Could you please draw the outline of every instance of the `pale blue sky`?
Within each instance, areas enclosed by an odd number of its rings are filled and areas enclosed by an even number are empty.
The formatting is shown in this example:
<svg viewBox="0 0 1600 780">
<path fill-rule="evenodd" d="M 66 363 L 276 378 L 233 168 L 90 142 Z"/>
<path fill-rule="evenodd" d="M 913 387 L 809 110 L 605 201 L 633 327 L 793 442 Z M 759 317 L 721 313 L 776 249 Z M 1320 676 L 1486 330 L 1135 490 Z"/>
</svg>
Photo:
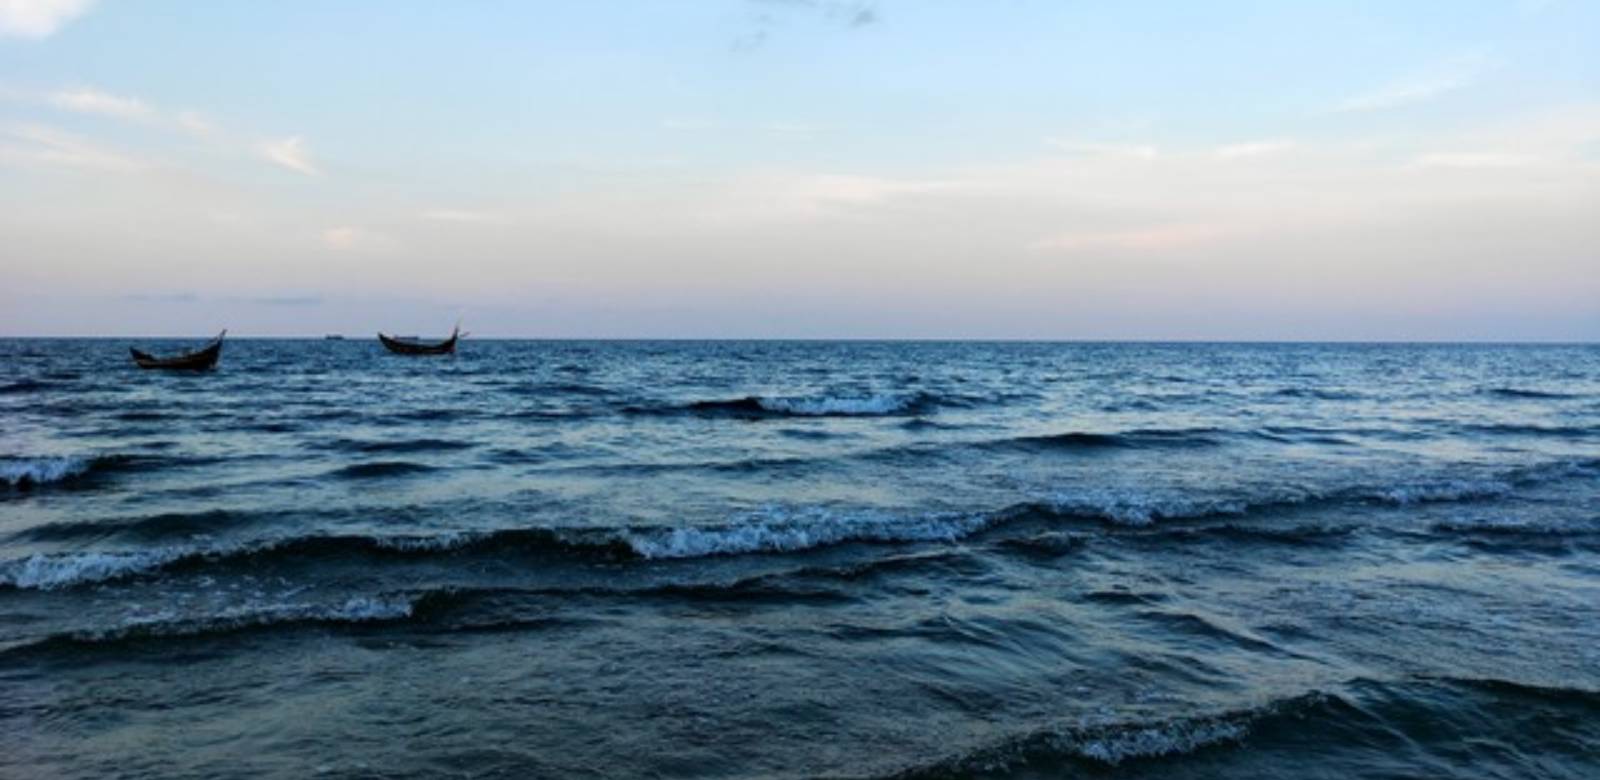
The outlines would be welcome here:
<svg viewBox="0 0 1600 780">
<path fill-rule="evenodd" d="M 440 331 L 461 316 L 476 333 L 501 336 L 1392 339 L 1600 339 L 1600 2 L 1098 3 L 956 0 L 701 0 L 697 2 L 166 2 L 155 0 L 3 0 L 0 12 L 0 334 L 205 334 L 223 327 L 254 335 Z"/>
</svg>

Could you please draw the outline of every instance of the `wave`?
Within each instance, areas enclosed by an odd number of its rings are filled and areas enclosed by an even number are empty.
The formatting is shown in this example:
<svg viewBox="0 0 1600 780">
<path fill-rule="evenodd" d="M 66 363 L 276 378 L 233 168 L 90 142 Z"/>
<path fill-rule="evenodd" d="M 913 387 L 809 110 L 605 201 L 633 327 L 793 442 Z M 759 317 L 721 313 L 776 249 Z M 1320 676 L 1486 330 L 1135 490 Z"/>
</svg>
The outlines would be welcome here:
<svg viewBox="0 0 1600 780">
<path fill-rule="evenodd" d="M 992 442 L 991 446 L 1033 449 L 1068 450 L 1116 448 L 1174 448 L 1219 446 L 1221 442 L 1218 437 L 1226 432 L 1210 428 L 1193 429 L 1139 429 L 1116 433 L 1071 432 L 1058 434 L 1016 437 Z"/>
<path fill-rule="evenodd" d="M 54 386 L 50 383 L 27 379 L 0 385 L 0 394 L 20 394 L 42 392 L 48 391 Z"/>
<path fill-rule="evenodd" d="M 44 655 L 66 650 L 115 647 L 142 641 L 162 639 L 189 639 L 230 634 L 257 629 L 312 625 L 354 625 L 403 621 L 415 616 L 419 599 L 404 597 L 353 597 L 341 603 L 327 605 L 288 603 L 243 606 L 226 609 L 214 615 L 194 618 L 180 618 L 167 614 L 131 618 L 113 628 L 57 634 L 7 647 L 0 653 L 7 656 Z"/>
<path fill-rule="evenodd" d="M 192 456 L 159 456 L 144 454 L 108 454 L 91 456 L 0 456 L 0 494 L 7 488 L 24 491 L 49 486 L 76 486 L 90 483 L 101 477 L 117 474 L 130 474 L 170 467 L 203 465 L 218 462 L 219 458 Z M 168 446 L 161 442 L 144 445 L 147 450 Z"/>
<path fill-rule="evenodd" d="M 111 415 L 112 419 L 124 422 L 154 422 L 174 419 L 178 416 L 172 413 L 152 410 L 128 410 Z"/>
<path fill-rule="evenodd" d="M 1595 428 L 1570 426 L 1545 426 L 1530 424 L 1476 424 L 1461 426 L 1463 430 L 1472 433 L 1490 435 L 1542 437 L 1567 439 L 1593 437 L 1600 433 Z"/>
<path fill-rule="evenodd" d="M 704 400 L 674 405 L 624 407 L 623 413 L 641 415 L 669 415 L 684 414 L 701 416 L 752 419 L 792 417 L 868 417 L 911 416 L 928 413 L 941 405 L 940 397 L 924 392 L 858 395 L 832 395 L 781 397 L 748 396 L 734 399 Z"/>
<path fill-rule="evenodd" d="M 0 563 L 0 585 L 20 589 L 50 590 L 119 579 L 156 570 L 181 559 L 188 553 L 182 550 L 161 549 L 131 552 L 85 552 L 54 554 L 37 554 L 27 558 Z"/>
<path fill-rule="evenodd" d="M 378 441 L 349 438 L 339 438 L 334 440 L 312 444 L 317 448 L 356 453 L 396 453 L 450 451 L 472 448 L 474 443 L 452 439 L 424 438 Z"/>
<path fill-rule="evenodd" d="M 1287 398 L 1340 401 L 1345 400 L 1359 400 L 1364 397 L 1356 392 L 1317 388 L 1295 387 L 1278 389 L 1271 395 Z"/>
<path fill-rule="evenodd" d="M 307 558 L 420 557 L 459 552 L 552 553 L 562 556 L 611 559 L 640 557 L 619 535 L 610 531 L 588 532 L 582 529 L 529 528 L 476 532 L 462 532 L 425 536 L 313 535 L 260 540 L 226 547 L 172 547 L 135 551 L 89 551 L 35 554 L 28 557 L 0 562 L 0 587 L 42 590 L 54 590 L 204 566 L 261 565 L 276 562 L 304 562 Z"/>
<path fill-rule="evenodd" d="M 1198 776 L 1277 776 L 1287 766 L 1313 760 L 1330 776 L 1369 776 L 1384 765 L 1372 762 L 1397 753 L 1407 756 L 1390 765 L 1395 774 L 1413 774 L 1420 760 L 1436 774 L 1454 776 L 1452 765 L 1470 775 L 1523 776 L 1552 767 L 1547 759 L 1528 765 L 1524 756 L 1585 756 L 1592 751 L 1595 729 L 1577 726 L 1600 713 L 1600 692 L 1582 688 L 1543 686 L 1505 680 L 1442 677 L 1386 682 L 1358 679 L 1326 691 L 1315 690 L 1221 713 L 1159 719 L 1053 725 L 1000 740 L 926 765 L 910 767 L 889 776 L 902 780 L 944 778 L 1059 776 L 1095 775 L 1134 764 L 1180 760 L 1162 774 L 1192 776 L 1189 772 L 1172 771 L 1186 766 Z M 1449 737 L 1455 726 L 1501 723 L 1512 723 L 1478 749 Z M 1213 758 L 1197 764 L 1203 753 Z"/>
<path fill-rule="evenodd" d="M 46 553 L 0 562 L 0 586 L 23 589 L 54 590 L 202 566 L 261 565 L 273 562 L 301 562 L 308 558 L 413 558 L 466 553 L 552 555 L 563 559 L 618 560 L 666 560 L 767 553 L 792 553 L 851 542 L 878 543 L 958 540 L 992 523 L 996 517 L 979 514 L 906 518 L 886 513 L 813 511 L 719 526 L 696 527 L 570 528 L 525 528 L 415 536 L 320 535 L 265 540 L 228 547 L 174 547 L 143 551 Z"/>
<path fill-rule="evenodd" d="M 130 518 L 90 521 L 64 521 L 33 526 L 17 532 L 10 538 L 17 540 L 52 542 L 88 540 L 124 536 L 140 539 L 154 539 L 197 535 L 223 528 L 235 528 L 260 521 L 258 517 L 219 509 L 195 513 L 174 512 Z"/>
<path fill-rule="evenodd" d="M 1428 533 L 1451 539 L 1474 549 L 1501 554 L 1565 555 L 1578 550 L 1590 552 L 1600 551 L 1600 525 L 1586 527 L 1536 524 L 1516 522 L 1506 523 L 1480 522 L 1442 522 L 1428 526 Z"/>
<path fill-rule="evenodd" d="M 1048 775 L 1074 763 L 1088 768 L 1114 768 L 1131 761 L 1187 755 L 1215 746 L 1237 743 L 1244 739 L 1256 722 L 1283 712 L 1293 715 L 1315 707 L 1322 694 L 1310 695 L 1272 704 L 1258 710 L 1243 710 L 1211 716 L 1048 727 L 920 767 L 909 768 L 891 776 L 900 780 L 1002 776 L 1025 773 L 1031 770 Z"/>
<path fill-rule="evenodd" d="M 953 543 L 1008 524 L 1077 521 L 1104 524 L 1137 535 L 1163 521 L 1183 523 L 1158 530 L 1172 538 L 1220 538 L 1264 543 L 1312 545 L 1334 543 L 1356 529 L 1313 525 L 1286 528 L 1242 521 L 1306 508 L 1375 503 L 1399 507 L 1422 502 L 1474 501 L 1503 496 L 1520 485 L 1600 472 L 1600 458 L 1531 466 L 1490 479 L 1346 488 L 1329 491 L 1243 497 L 1185 497 L 1103 489 L 1059 495 L 1047 501 L 1022 502 L 999 510 L 910 514 L 881 510 L 810 507 L 764 510 L 725 524 L 672 527 L 650 526 L 569 528 L 541 527 L 461 531 L 421 536 L 317 535 L 266 539 L 229 547 L 179 547 L 135 551 L 51 553 L 0 562 L 0 586 L 40 589 L 65 588 L 196 566 L 303 562 L 306 557 L 422 557 L 446 554 L 532 555 L 610 561 L 656 561 L 758 554 L 788 554 L 847 544 Z M 216 515 L 161 516 L 135 521 L 135 532 L 210 523 Z M 21 533 L 91 536 L 101 532 L 88 523 L 81 531 L 44 526 Z M 1040 541 L 1044 554 L 1059 554 L 1079 543 L 1074 539 Z"/>
<path fill-rule="evenodd" d="M 1211 525 L 1161 528 L 1149 535 L 1164 542 L 1216 540 L 1236 544 L 1240 543 L 1314 547 L 1342 543 L 1359 529 L 1353 525 L 1299 525 L 1293 526 L 1251 525 L 1232 522 L 1224 522 Z"/>
<path fill-rule="evenodd" d="M 1511 399 L 1556 400 L 1579 398 L 1579 395 L 1559 392 L 1506 387 L 1497 387 L 1484 390 L 1484 394 L 1495 397 Z"/>
<path fill-rule="evenodd" d="M 180 616 L 169 611 L 131 618 L 111 628 L 63 632 L 0 647 L 0 657 L 47 656 L 63 651 L 112 649 L 153 640 L 195 640 L 255 631 L 292 629 L 311 626 L 350 627 L 413 625 L 452 633 L 514 630 L 591 622 L 592 616 L 553 615 L 552 609 L 572 605 L 575 599 L 685 601 L 788 605 L 799 603 L 836 603 L 850 599 L 837 589 L 806 587 L 787 582 L 784 575 L 763 575 L 722 582 L 668 582 L 632 587 L 583 586 L 539 588 L 443 586 L 369 596 L 355 596 L 330 604 L 288 602 L 235 606 L 207 615 Z M 801 570 L 799 576 L 836 573 Z"/>
<path fill-rule="evenodd" d="M 1600 476 L 1600 457 L 1559 460 L 1465 478 L 1422 479 L 1386 485 L 1359 485 L 1333 488 L 1322 491 L 1285 491 L 1275 494 L 1248 496 L 1164 496 L 1137 490 L 1085 489 L 1060 493 L 1045 501 L 1018 505 L 1007 512 L 1034 511 L 1075 518 L 1100 520 L 1123 526 L 1144 527 L 1161 521 L 1196 520 L 1266 514 L 1292 510 L 1355 504 L 1401 507 L 1434 503 L 1465 503 L 1498 499 L 1514 494 L 1519 489 L 1571 478 Z"/>
<path fill-rule="evenodd" d="M 433 471 L 434 467 L 407 461 L 380 461 L 356 464 L 340 468 L 330 472 L 329 476 L 345 479 L 369 479 L 405 476 Z"/>
<path fill-rule="evenodd" d="M 80 483 L 92 477 L 119 472 L 140 470 L 158 465 L 163 459 L 146 456 L 120 455 L 87 456 L 0 457 L 0 486 L 17 490 L 28 490 L 46 486 Z"/>
<path fill-rule="evenodd" d="M 532 383 L 515 385 L 506 389 L 510 393 L 521 396 L 542 397 L 564 395 L 575 395 L 596 397 L 611 396 L 617 394 L 613 390 L 596 385 L 574 382 L 550 382 L 548 383 Z"/>
<path fill-rule="evenodd" d="M 883 512 L 837 512 L 821 510 L 810 510 L 797 513 L 763 517 L 731 525 L 641 529 L 626 532 L 620 537 L 639 557 L 647 559 L 676 559 L 759 553 L 788 553 L 852 542 L 875 542 L 956 541 L 994 523 L 997 517 L 980 513 L 936 515 L 909 518 Z"/>
<path fill-rule="evenodd" d="M 0 479 L 11 488 L 26 488 L 68 480 L 87 474 L 93 466 L 94 459 L 63 456 L 36 458 L 8 458 L 0 461 Z"/>
</svg>

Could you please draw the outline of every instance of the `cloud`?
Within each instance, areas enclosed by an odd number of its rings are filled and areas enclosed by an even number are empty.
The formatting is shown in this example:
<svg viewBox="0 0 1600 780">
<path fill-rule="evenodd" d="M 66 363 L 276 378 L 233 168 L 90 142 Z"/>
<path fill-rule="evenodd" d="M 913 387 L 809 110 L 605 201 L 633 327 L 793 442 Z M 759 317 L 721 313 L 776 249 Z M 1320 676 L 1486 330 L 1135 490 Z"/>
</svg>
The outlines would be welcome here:
<svg viewBox="0 0 1600 780">
<path fill-rule="evenodd" d="M 1444 78 L 1431 80 L 1397 83 L 1369 92 L 1353 96 L 1342 101 L 1334 107 L 1334 112 L 1365 112 L 1393 108 L 1426 101 L 1468 85 L 1467 80 L 1456 78 Z"/>
<path fill-rule="evenodd" d="M 175 115 L 174 121 L 177 126 L 192 135 L 198 137 L 206 137 L 212 135 L 216 129 L 216 125 L 203 115 L 193 110 L 189 111 L 182 111 Z"/>
<path fill-rule="evenodd" d="M 1130 230 L 1077 232 L 1061 234 L 1034 242 L 1027 248 L 1038 251 L 1076 252 L 1097 250 L 1156 251 L 1187 248 L 1212 243 L 1228 236 L 1231 232 L 1217 225 L 1201 224 L 1165 224 Z"/>
<path fill-rule="evenodd" d="M 362 253 L 386 252 L 398 247 L 397 242 L 389 236 L 356 226 L 336 226 L 325 229 L 322 233 L 322 242 L 326 247 L 335 251 Z"/>
<path fill-rule="evenodd" d="M 420 216 L 424 219 L 432 221 L 458 223 L 481 224 L 489 224 L 500 223 L 505 221 L 501 215 L 490 212 L 447 208 L 442 208 L 423 211 Z"/>
<path fill-rule="evenodd" d="M 119 152 L 99 146 L 76 135 L 41 125 L 0 126 L 0 164 L 61 166 L 119 172 L 130 172 L 147 168 L 148 164 Z"/>
<path fill-rule="evenodd" d="M 1486 58 L 1480 56 L 1454 59 L 1434 66 L 1427 71 L 1397 80 L 1369 91 L 1353 95 L 1335 104 L 1331 110 L 1336 113 L 1379 111 L 1424 102 L 1471 85 L 1491 66 Z"/>
<path fill-rule="evenodd" d="M 851 29 L 859 29 L 878 24 L 882 20 L 875 3 L 862 0 L 751 0 L 753 6 L 765 9 L 753 15 L 750 28 L 735 38 L 732 47 L 735 51 L 747 51 L 759 48 L 770 39 L 774 31 L 786 21 L 792 13 L 804 12 L 833 25 Z"/>
<path fill-rule="evenodd" d="M 1259 157 L 1280 153 L 1294 147 L 1294 142 L 1285 140 L 1267 140 L 1226 145 L 1217 148 L 1214 152 L 1214 156 L 1223 160 L 1232 160 Z"/>
<path fill-rule="evenodd" d="M 195 303 L 200 301 L 200 296 L 195 293 L 185 291 L 183 292 L 146 293 L 131 293 L 120 296 L 121 300 L 145 303 L 163 303 L 167 304 L 178 303 Z"/>
<path fill-rule="evenodd" d="M 1482 152 L 1463 152 L 1461 153 L 1435 153 L 1421 155 L 1413 161 L 1414 166 L 1423 167 L 1483 169 L 1513 168 L 1527 165 L 1536 162 L 1538 158 L 1527 154 Z"/>
<path fill-rule="evenodd" d="M 0 37 L 44 38 L 53 34 L 67 23 L 86 12 L 93 5 L 93 0 L 0 0 Z"/>
<path fill-rule="evenodd" d="M 307 175 L 316 176 L 321 175 L 321 170 L 311 161 L 309 152 L 301 136 L 294 136 L 279 140 L 263 142 L 258 147 L 259 154 L 269 161 L 286 168 Z"/>
<path fill-rule="evenodd" d="M 154 112 L 149 106 L 139 99 L 114 95 L 90 88 L 80 88 L 56 92 L 49 96 L 49 102 L 59 108 L 80 113 L 97 114 L 130 120 L 147 120 L 153 117 Z"/>
<path fill-rule="evenodd" d="M 848 24 L 852 27 L 862 27 L 877 23 L 880 19 L 875 9 L 871 7 L 858 7 L 848 16 Z"/>
<path fill-rule="evenodd" d="M 1144 160 L 1153 160 L 1159 156 L 1159 149 L 1153 145 L 1117 143 L 1088 143 L 1075 141 L 1068 139 L 1054 139 L 1047 139 L 1047 143 L 1057 148 L 1077 154 L 1101 157 L 1120 157 Z"/>
<path fill-rule="evenodd" d="M 169 113 L 136 97 L 114 94 L 90 87 L 74 87 L 43 94 L 26 92 L 0 93 L 0 98 L 31 102 L 38 101 L 65 111 L 103 116 L 178 130 L 197 138 L 211 138 L 217 131 L 216 125 L 204 115 L 194 110 L 186 110 Z"/>
<path fill-rule="evenodd" d="M 267 296 L 244 298 L 244 302 L 255 305 L 272 306 L 321 306 L 324 301 L 320 296 L 308 295 L 288 295 L 284 296 Z"/>
</svg>

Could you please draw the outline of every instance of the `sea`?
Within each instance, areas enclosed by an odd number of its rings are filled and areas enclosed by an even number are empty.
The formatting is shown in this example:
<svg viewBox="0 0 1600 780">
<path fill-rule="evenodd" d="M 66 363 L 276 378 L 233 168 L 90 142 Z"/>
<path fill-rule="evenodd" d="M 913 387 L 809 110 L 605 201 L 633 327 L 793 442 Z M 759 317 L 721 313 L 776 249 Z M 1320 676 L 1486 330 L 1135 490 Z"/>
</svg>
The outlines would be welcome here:
<svg viewBox="0 0 1600 780">
<path fill-rule="evenodd" d="M 1586 345 L 556 341 L 465 340 L 454 358 L 387 355 L 375 340 L 229 340 L 217 370 L 193 375 L 136 370 L 127 348 L 175 352 L 183 341 L 0 339 L 0 778 L 1600 778 L 1600 346 Z"/>
</svg>

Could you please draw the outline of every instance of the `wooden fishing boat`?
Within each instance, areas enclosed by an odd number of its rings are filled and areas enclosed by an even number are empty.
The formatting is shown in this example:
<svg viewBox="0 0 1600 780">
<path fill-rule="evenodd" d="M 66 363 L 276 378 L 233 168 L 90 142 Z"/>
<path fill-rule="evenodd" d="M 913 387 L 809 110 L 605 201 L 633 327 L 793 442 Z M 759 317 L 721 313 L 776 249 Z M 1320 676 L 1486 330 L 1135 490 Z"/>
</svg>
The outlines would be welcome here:
<svg viewBox="0 0 1600 780">
<path fill-rule="evenodd" d="M 425 356 L 454 354 L 458 340 L 462 335 L 458 324 L 453 330 L 449 338 L 441 342 L 427 343 L 408 338 L 392 337 L 378 332 L 378 339 L 388 351 L 395 354 L 415 356 Z"/>
<path fill-rule="evenodd" d="M 130 347 L 130 352 L 137 366 L 143 369 L 203 371 L 213 369 L 219 361 L 223 340 L 226 334 L 225 329 L 203 348 L 169 357 L 158 357 Z"/>
</svg>

